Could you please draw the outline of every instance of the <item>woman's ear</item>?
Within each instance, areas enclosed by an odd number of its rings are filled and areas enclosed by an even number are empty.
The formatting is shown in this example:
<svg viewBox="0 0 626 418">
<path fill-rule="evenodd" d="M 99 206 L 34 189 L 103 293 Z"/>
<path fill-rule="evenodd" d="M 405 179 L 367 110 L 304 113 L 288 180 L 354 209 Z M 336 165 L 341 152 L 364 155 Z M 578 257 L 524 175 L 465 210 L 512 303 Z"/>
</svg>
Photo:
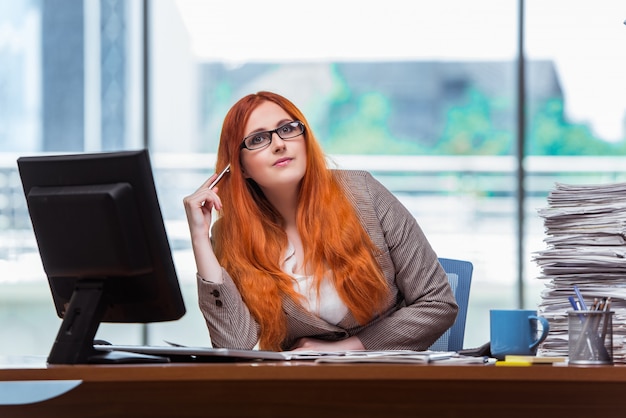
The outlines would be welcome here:
<svg viewBox="0 0 626 418">
<path fill-rule="evenodd" d="M 242 163 L 241 167 L 241 171 L 243 175 L 244 179 L 247 179 L 251 177 L 247 174 L 247 173 L 244 166 L 243 165 Z"/>
</svg>

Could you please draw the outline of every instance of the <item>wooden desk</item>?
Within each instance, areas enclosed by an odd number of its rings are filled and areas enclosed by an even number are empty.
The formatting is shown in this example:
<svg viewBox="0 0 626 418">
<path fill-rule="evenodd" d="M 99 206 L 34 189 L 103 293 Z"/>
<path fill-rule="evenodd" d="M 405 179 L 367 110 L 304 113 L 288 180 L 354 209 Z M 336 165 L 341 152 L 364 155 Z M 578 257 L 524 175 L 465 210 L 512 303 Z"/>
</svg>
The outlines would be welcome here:
<svg viewBox="0 0 626 418">
<path fill-rule="evenodd" d="M 606 416 L 612 412 L 622 416 L 626 408 L 626 367 L 555 367 L 433 366 L 386 364 L 318 364 L 301 362 L 297 363 L 237 363 L 141 365 L 49 366 L 0 369 L 0 382 L 55 380 L 67 381 L 80 380 L 78 385 L 64 394 L 46 401 L 24 405 L 0 406 L 0 417 L 81 417 L 267 417 L 392 417 L 399 416 L 444 417 L 498 417 L 571 416 Z"/>
</svg>

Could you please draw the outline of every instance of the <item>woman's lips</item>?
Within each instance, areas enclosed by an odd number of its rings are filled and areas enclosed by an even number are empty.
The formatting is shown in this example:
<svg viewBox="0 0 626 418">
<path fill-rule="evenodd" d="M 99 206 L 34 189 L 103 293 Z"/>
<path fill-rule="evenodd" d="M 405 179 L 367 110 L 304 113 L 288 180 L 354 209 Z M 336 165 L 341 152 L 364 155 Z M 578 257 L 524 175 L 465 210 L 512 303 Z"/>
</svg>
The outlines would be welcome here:
<svg viewBox="0 0 626 418">
<path fill-rule="evenodd" d="M 274 166 L 284 166 L 288 164 L 291 160 L 290 158 L 284 158 L 277 160 L 274 164 Z"/>
</svg>

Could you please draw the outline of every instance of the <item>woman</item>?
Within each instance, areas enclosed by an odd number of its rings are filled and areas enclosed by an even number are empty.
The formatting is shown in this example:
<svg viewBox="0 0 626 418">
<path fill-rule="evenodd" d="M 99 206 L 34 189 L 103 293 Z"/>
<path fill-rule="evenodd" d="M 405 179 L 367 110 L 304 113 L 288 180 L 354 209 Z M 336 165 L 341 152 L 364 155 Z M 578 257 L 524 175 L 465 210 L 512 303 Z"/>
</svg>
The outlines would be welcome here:
<svg viewBox="0 0 626 418">
<path fill-rule="evenodd" d="M 217 156 L 217 168 L 231 167 L 216 187 L 209 187 L 218 177 L 214 174 L 194 193 L 184 199 L 196 264 L 200 307 L 208 326 L 213 346 L 244 349 L 285 350 L 303 349 L 320 351 L 406 349 L 425 350 L 453 323 L 458 309 L 438 258 L 414 218 L 393 195 L 365 171 L 329 170 L 322 150 L 302 113 L 286 98 L 270 92 L 260 92 L 244 97 L 231 108 L 224 120 Z M 213 208 L 220 215 L 210 232 Z"/>
</svg>

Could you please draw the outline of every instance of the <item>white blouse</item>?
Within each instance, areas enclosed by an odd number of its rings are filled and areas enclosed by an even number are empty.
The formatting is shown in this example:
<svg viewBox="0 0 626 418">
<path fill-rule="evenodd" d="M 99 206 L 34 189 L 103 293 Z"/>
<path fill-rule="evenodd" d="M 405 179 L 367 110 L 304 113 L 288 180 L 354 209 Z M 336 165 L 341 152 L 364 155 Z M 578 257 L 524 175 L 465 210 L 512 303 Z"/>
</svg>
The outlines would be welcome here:
<svg viewBox="0 0 626 418">
<path fill-rule="evenodd" d="M 335 325 L 341 321 L 348 312 L 348 308 L 340 298 L 334 286 L 327 278 L 332 272 L 328 270 L 320 286 L 319 295 L 313 284 L 314 277 L 294 273 L 297 263 L 294 246 L 289 241 L 282 267 L 283 271 L 295 278 L 294 289 L 305 297 L 305 308 L 331 324 Z"/>
</svg>

